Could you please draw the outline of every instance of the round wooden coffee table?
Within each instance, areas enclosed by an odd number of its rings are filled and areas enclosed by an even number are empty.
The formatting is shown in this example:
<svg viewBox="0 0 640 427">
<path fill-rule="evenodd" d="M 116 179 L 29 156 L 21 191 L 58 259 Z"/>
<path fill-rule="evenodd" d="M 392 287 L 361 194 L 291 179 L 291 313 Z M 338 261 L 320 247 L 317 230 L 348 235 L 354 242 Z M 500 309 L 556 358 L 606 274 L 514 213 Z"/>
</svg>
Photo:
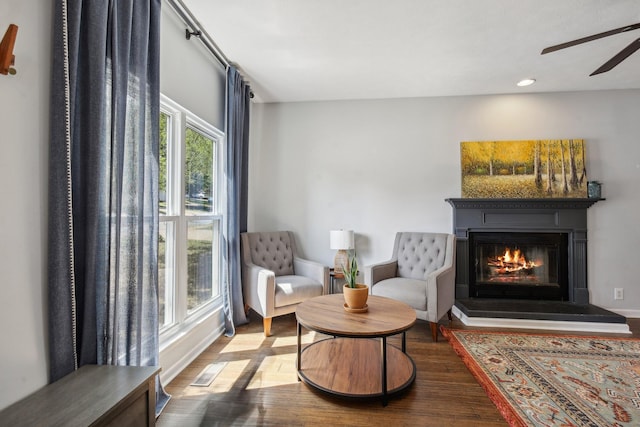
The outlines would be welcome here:
<svg viewBox="0 0 640 427">
<path fill-rule="evenodd" d="M 381 398 L 385 406 L 389 397 L 406 389 L 414 382 L 416 368 L 412 359 L 406 352 L 406 331 L 415 324 L 416 316 L 414 309 L 404 303 L 380 296 L 369 295 L 367 303 L 369 309 L 364 313 L 349 313 L 344 308 L 344 299 L 342 294 L 318 296 L 299 304 L 296 310 L 297 328 L 297 369 L 299 379 L 319 390 L 334 395 L 356 398 Z M 302 328 L 333 336 L 302 347 L 301 343 Z M 387 343 L 387 337 L 402 333 L 402 350 Z"/>
</svg>

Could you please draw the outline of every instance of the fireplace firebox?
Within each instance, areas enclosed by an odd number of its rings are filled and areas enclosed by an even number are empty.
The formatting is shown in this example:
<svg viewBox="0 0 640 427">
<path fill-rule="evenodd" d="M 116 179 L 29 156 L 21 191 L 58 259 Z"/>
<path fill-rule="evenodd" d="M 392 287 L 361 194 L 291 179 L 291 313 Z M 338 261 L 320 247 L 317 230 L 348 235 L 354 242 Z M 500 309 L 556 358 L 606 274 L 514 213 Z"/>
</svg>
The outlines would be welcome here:
<svg viewBox="0 0 640 427">
<path fill-rule="evenodd" d="M 470 232 L 469 237 L 471 261 L 469 265 L 469 296 L 479 298 L 493 298 L 526 299 L 568 301 L 567 267 L 568 261 L 567 233 L 511 232 Z"/>
</svg>

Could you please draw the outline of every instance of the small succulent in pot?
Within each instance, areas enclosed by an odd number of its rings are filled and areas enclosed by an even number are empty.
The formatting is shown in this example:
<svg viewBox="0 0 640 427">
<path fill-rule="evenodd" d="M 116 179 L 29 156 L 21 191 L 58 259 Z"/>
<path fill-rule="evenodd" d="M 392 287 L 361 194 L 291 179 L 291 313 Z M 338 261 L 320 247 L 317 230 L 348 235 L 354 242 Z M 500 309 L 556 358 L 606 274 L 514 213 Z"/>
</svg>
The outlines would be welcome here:
<svg viewBox="0 0 640 427">
<path fill-rule="evenodd" d="M 358 273 L 358 266 L 355 253 L 348 252 L 348 264 L 343 266 L 345 284 L 343 290 L 345 305 L 345 310 L 352 313 L 363 313 L 367 312 L 367 304 L 369 289 L 366 285 L 357 283 Z"/>
<path fill-rule="evenodd" d="M 359 273 L 358 269 L 358 265 L 356 257 L 356 254 L 349 251 L 347 259 L 347 266 L 343 265 L 344 278 L 349 288 L 356 288 L 356 281 Z"/>
</svg>

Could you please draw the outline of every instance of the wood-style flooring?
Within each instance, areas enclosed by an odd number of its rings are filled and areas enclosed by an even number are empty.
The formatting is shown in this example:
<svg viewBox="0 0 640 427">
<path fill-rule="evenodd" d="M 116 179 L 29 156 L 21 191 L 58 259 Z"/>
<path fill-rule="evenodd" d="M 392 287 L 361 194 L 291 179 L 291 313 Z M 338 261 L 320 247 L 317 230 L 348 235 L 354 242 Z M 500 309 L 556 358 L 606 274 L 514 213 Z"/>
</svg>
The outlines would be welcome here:
<svg viewBox="0 0 640 427">
<path fill-rule="evenodd" d="M 237 334 L 232 338 L 220 337 L 165 388 L 172 398 L 158 420 L 158 426 L 315 426 L 471 426 L 475 427 L 508 426 L 496 408 L 445 339 L 439 335 L 437 344 L 432 341 L 428 324 L 419 320 L 407 333 L 407 351 L 415 362 L 417 370 L 415 383 L 403 394 L 390 400 L 388 406 L 383 407 L 380 401 L 345 400 L 325 395 L 298 381 L 296 374 L 296 323 L 294 314 L 273 318 L 272 337 L 263 337 L 261 318 L 251 311 L 249 324 L 237 327 Z M 198 387 L 190 385 L 207 364 L 226 361 L 226 365 L 209 387 Z M 628 319 L 634 337 L 640 337 L 640 319 Z M 324 336 L 304 330 L 303 343 L 323 338 Z M 454 317 L 451 327 L 464 328 L 463 324 Z M 400 339 L 393 337 L 388 341 L 400 347 Z"/>
</svg>

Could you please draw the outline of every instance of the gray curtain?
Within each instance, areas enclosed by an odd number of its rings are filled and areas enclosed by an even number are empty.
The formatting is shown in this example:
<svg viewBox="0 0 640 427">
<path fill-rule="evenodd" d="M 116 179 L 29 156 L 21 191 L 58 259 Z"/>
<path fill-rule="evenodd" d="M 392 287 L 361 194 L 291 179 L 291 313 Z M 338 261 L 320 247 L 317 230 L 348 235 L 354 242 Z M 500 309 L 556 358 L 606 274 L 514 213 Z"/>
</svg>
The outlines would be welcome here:
<svg viewBox="0 0 640 427">
<path fill-rule="evenodd" d="M 49 205 L 49 245 L 48 270 L 50 377 L 52 382 L 85 364 L 155 366 L 159 365 L 157 252 L 158 244 L 158 187 L 160 0 L 138 0 L 74 1 L 56 0 L 55 5 L 52 76 Z M 158 382 L 158 408 L 162 408 L 168 399 Z"/>
<path fill-rule="evenodd" d="M 247 230 L 248 169 L 249 120 L 251 91 L 249 86 L 242 78 L 235 66 L 231 65 L 227 71 L 227 156 L 226 163 L 227 171 L 226 175 L 227 197 L 227 220 L 224 235 L 225 246 L 224 251 L 227 276 L 223 288 L 226 335 L 230 336 L 235 333 L 235 325 L 247 323 L 242 294 L 240 255 L 240 233 Z"/>
</svg>

